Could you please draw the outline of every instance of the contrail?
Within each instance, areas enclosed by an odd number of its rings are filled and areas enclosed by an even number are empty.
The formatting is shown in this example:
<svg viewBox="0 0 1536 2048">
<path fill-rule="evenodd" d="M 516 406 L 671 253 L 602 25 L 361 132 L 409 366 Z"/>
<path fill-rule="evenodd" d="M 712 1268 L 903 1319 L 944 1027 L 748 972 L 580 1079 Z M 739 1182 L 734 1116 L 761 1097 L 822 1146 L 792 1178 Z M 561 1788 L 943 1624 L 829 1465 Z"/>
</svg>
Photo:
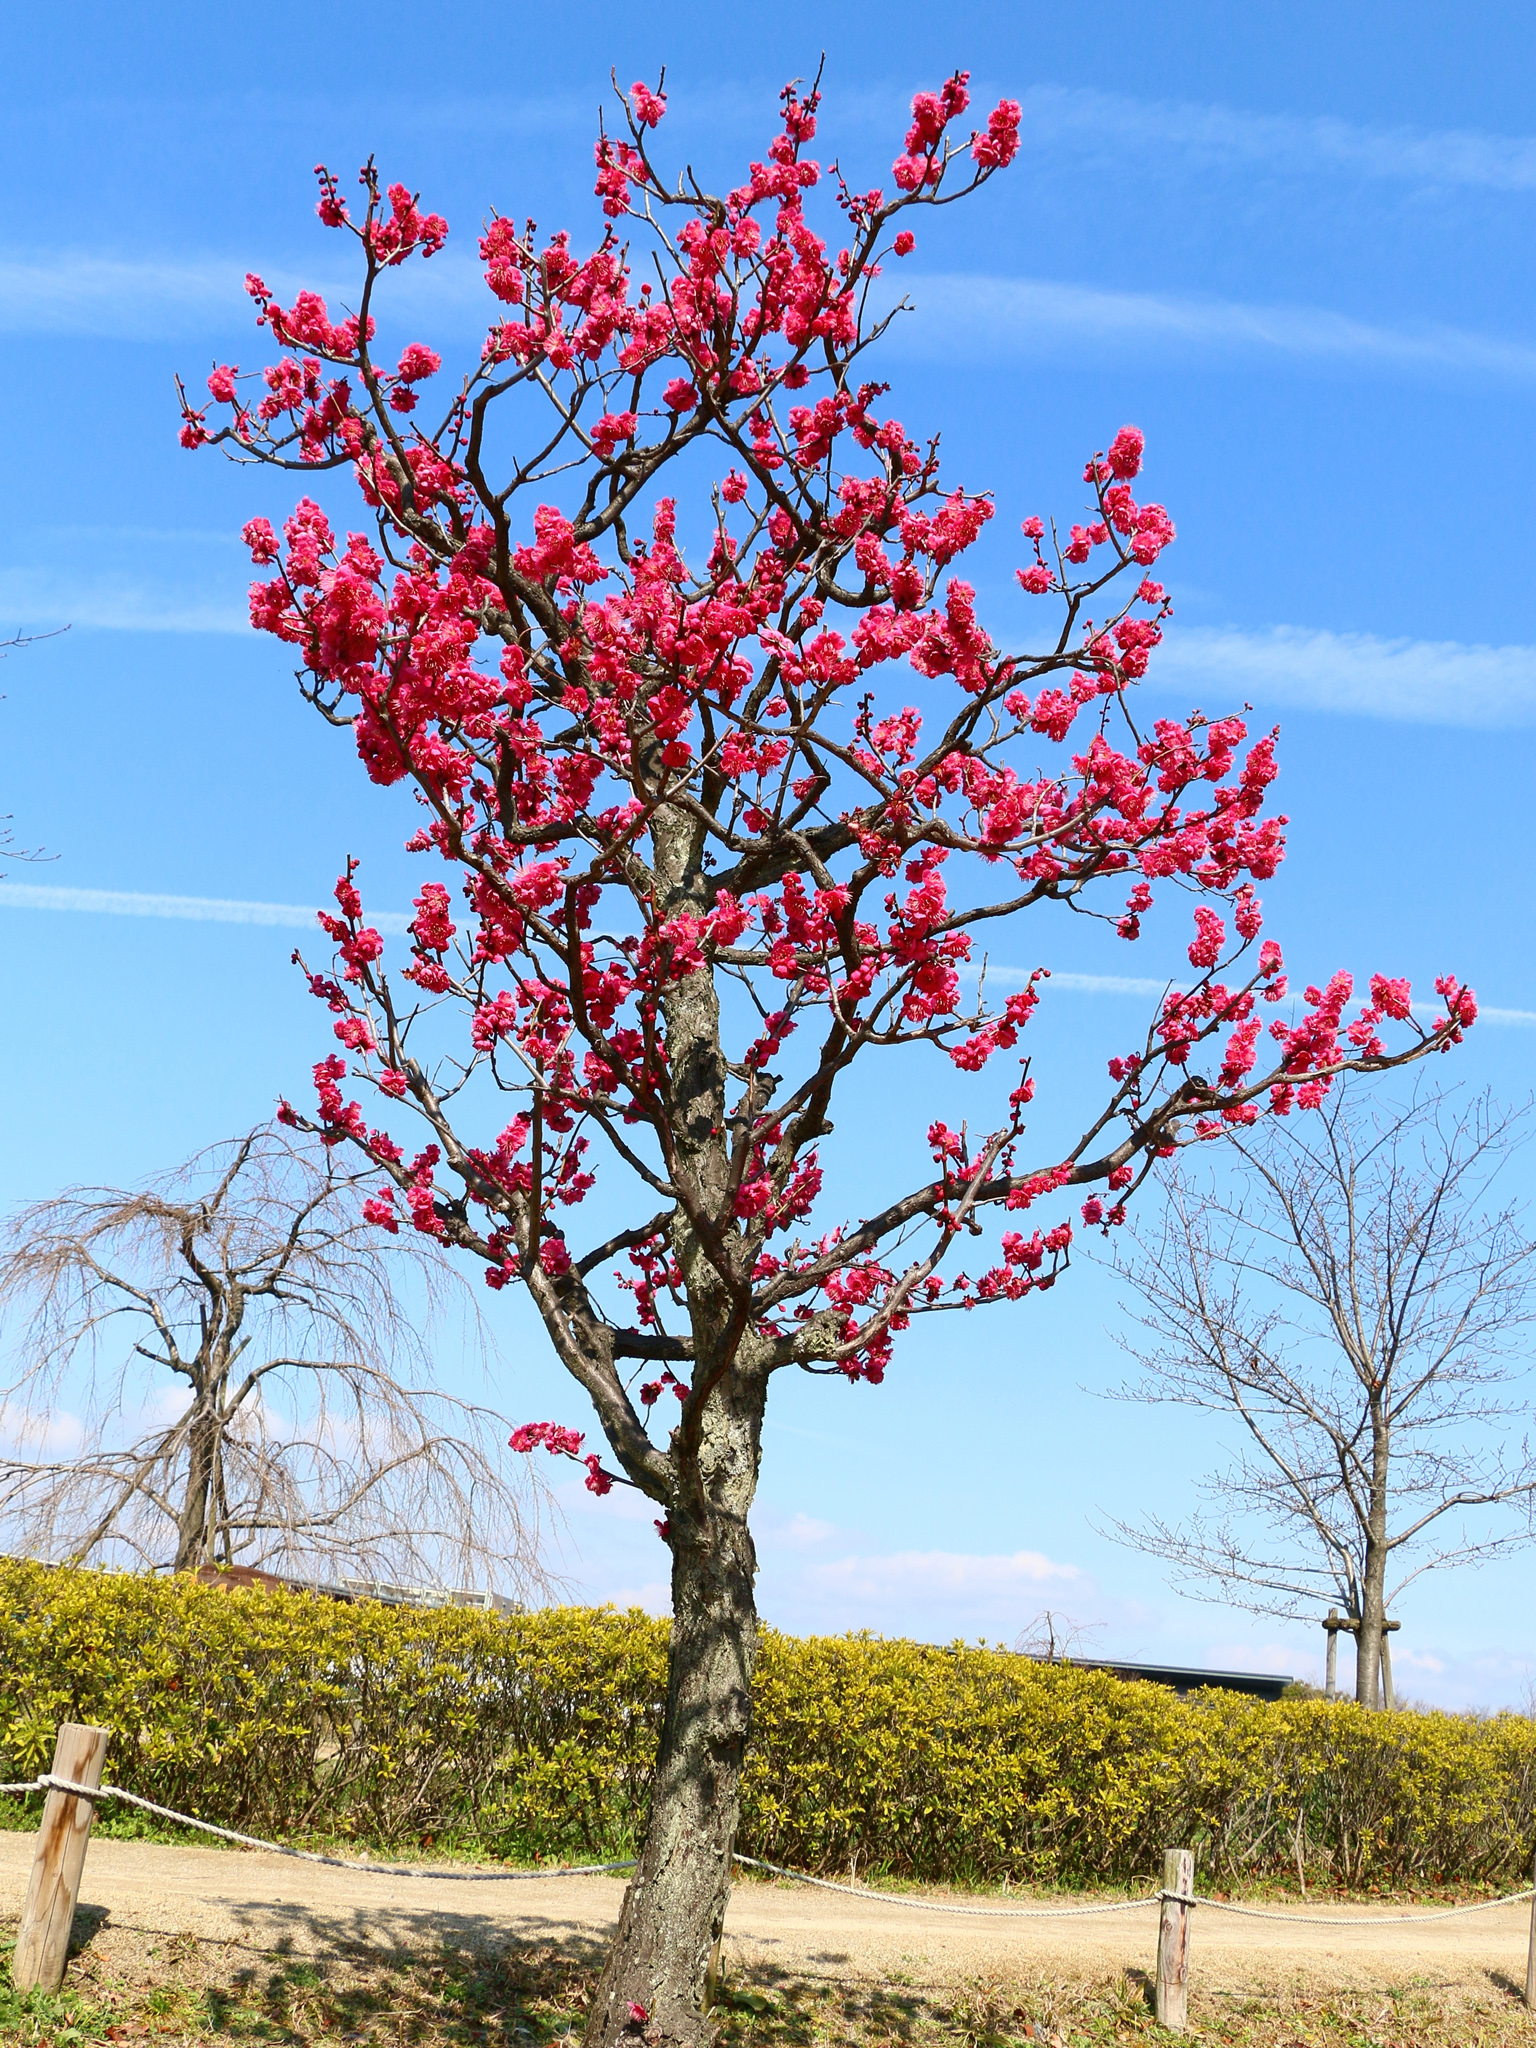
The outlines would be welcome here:
<svg viewBox="0 0 1536 2048">
<path fill-rule="evenodd" d="M 199 922 L 315 929 L 317 913 L 315 908 L 278 903 L 27 884 L 6 880 L 0 887 L 0 907 L 154 918 Z M 409 921 L 404 912 L 368 912 L 366 921 L 383 933 L 406 934 Z"/>
<path fill-rule="evenodd" d="M 318 911 L 311 907 L 267 902 L 29 884 L 6 880 L 0 883 L 0 908 L 142 917 L 195 922 L 314 929 Z M 1159 979 L 1053 970 L 1042 989 L 1102 995 L 1157 996 L 1176 983 L 1175 978 Z M 1496 1025 L 1536 1026 L 1536 1011 L 1482 1005 L 1478 1021 Z M 382 933 L 402 936 L 409 932 L 407 913 L 366 911 L 366 921 Z M 996 982 L 1022 984 L 1030 978 L 1027 970 L 1001 965 L 988 965 L 988 978 Z M 1415 1011 L 1428 1017 L 1442 1013 L 1436 1004 L 1414 1004 Z"/>
</svg>

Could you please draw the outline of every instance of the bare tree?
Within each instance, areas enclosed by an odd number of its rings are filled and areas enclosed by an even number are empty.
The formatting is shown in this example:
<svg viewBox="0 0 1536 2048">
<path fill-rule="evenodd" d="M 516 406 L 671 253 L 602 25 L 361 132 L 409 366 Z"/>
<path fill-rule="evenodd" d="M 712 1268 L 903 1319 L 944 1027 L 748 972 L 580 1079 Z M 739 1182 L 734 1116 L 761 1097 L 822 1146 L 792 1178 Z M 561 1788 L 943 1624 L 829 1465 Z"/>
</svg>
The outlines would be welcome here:
<svg viewBox="0 0 1536 2048">
<path fill-rule="evenodd" d="M 1525 1133 L 1526 1111 L 1501 1112 L 1485 1097 L 1467 1104 L 1433 1094 L 1400 1111 L 1374 1109 L 1346 1089 L 1307 1126 L 1275 1124 L 1234 1146 L 1224 1166 L 1170 1176 L 1159 1230 L 1139 1237 L 1120 1269 L 1136 1291 L 1145 1338 L 1125 1341 L 1145 1375 L 1120 1396 L 1208 1410 L 1241 1423 L 1242 1439 L 1229 1467 L 1201 1486 L 1215 1510 L 1180 1525 L 1112 1523 L 1114 1535 L 1168 1561 L 1187 1590 L 1264 1613 L 1293 1617 L 1336 1595 L 1357 1641 L 1356 1699 L 1375 1706 L 1388 1606 L 1422 1572 L 1486 1559 L 1536 1537 L 1536 1456 L 1515 1430 L 1528 1412 L 1508 1391 L 1524 1367 L 1517 1343 L 1533 1312 L 1532 1245 L 1517 1207 L 1489 1206 L 1495 1180 Z"/>
<path fill-rule="evenodd" d="M 1080 1652 L 1088 1637 L 1101 1631 L 1103 1623 L 1082 1623 L 1067 1615 L 1047 1608 L 1038 1612 L 1016 1638 L 1013 1646 L 1015 1653 L 1050 1662 L 1070 1662 Z"/>
<path fill-rule="evenodd" d="M 11 1217 L 0 1250 L 0 1311 L 10 1323 L 9 1381 L 0 1399 L 0 1531 L 33 1554 L 76 1561 L 128 1557 L 156 1567 L 239 1562 L 306 1576 L 348 1570 L 409 1583 L 499 1581 L 517 1591 L 540 1584 L 538 1494 L 518 1460 L 515 1480 L 499 1464 L 504 1418 L 434 1386 L 432 1340 L 453 1301 L 479 1349 L 480 1327 L 465 1286 L 429 1239 L 393 1245 L 362 1214 L 362 1192 L 328 1149 L 264 1126 L 137 1190 L 75 1188 Z"/>
</svg>

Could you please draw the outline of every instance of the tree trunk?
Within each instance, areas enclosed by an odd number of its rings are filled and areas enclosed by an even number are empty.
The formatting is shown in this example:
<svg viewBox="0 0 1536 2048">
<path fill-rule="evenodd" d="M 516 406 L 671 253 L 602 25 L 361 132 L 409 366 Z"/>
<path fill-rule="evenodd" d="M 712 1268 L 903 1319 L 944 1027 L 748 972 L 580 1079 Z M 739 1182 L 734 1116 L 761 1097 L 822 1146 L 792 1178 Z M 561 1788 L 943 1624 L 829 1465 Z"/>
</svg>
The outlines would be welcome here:
<svg viewBox="0 0 1536 2048">
<path fill-rule="evenodd" d="M 713 2036 L 704 2008 L 709 1956 L 722 1927 L 730 1886 L 742 1769 L 751 1722 L 751 1686 L 757 1651 L 754 1552 L 744 1513 L 696 1517 L 676 1508 L 670 1514 L 673 1607 L 666 1710 L 643 1849 L 621 1910 L 620 1922 L 588 2019 L 585 2048 L 610 2048 L 613 2043 L 679 2043 L 698 2048 Z"/>
<path fill-rule="evenodd" d="M 723 1924 L 730 1886 L 741 1777 L 751 1722 L 751 1685 L 756 1662 L 755 1555 L 747 1523 L 759 1470 L 768 1363 L 742 1312 L 747 1273 L 729 1270 L 741 1247 L 732 1233 L 731 1157 L 726 1105 L 727 1069 L 720 1041 L 718 995 L 710 972 L 693 972 L 663 988 L 667 1058 L 675 1104 L 673 1178 L 690 1187 L 696 1212 L 717 1219 L 718 1239 L 711 1249 L 680 1202 L 670 1228 L 694 1337 L 692 1396 L 670 1442 L 674 1488 L 667 1504 L 673 1607 L 666 1707 L 645 1838 L 588 2020 L 585 2047 L 704 2048 L 714 2033 L 704 2007 L 711 1954 Z M 682 810 L 662 805 L 652 826 L 659 913 L 705 912 L 712 899 L 698 823 Z"/>
<path fill-rule="evenodd" d="M 207 1407 L 192 1420 L 188 1440 L 189 1467 L 186 1489 L 179 1520 L 177 1548 L 174 1565 L 175 1570 L 194 1569 L 208 1560 L 209 1507 L 213 1483 L 217 1435 L 215 1414 Z"/>
<path fill-rule="evenodd" d="M 1387 1522 L 1390 1434 L 1379 1391 L 1372 1395 L 1372 1462 L 1370 1492 L 1365 1529 L 1365 1551 L 1361 1593 L 1360 1624 L 1357 1637 L 1356 1701 L 1372 1709 L 1381 1705 L 1378 1687 L 1385 1615 L 1384 1584 L 1388 1554 Z"/>
<path fill-rule="evenodd" d="M 1357 1637 L 1356 1701 L 1367 1708 L 1379 1707 L 1378 1679 L 1382 1658 L 1384 1608 L 1385 1546 L 1368 1541 L 1363 1579 L 1360 1623 Z"/>
</svg>

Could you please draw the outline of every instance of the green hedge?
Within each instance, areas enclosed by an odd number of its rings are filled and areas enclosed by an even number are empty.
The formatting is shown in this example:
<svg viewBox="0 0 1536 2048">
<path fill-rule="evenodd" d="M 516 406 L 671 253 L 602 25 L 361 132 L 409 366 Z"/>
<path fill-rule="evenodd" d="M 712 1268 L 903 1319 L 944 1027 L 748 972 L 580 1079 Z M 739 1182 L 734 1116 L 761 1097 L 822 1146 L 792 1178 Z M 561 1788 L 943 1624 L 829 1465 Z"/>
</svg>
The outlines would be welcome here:
<svg viewBox="0 0 1536 2048">
<path fill-rule="evenodd" d="M 1516 1878 L 1529 1866 L 1536 1795 L 1536 1722 L 1518 1715 L 1380 1714 L 1308 1699 L 1267 1704 L 1216 1691 L 1182 1702 L 1162 1688 L 962 1645 L 944 1648 L 864 1637 L 802 1640 L 765 1630 L 739 1847 L 793 1867 L 954 1880 L 1125 1881 L 1155 1871 L 1165 1842 L 1193 1843 L 1207 1875 L 1229 1878 L 1295 1870 L 1352 1883 Z M 637 1839 L 664 1694 L 666 1625 L 632 1611 L 557 1609 L 507 1618 L 469 1610 L 394 1610 L 286 1594 L 224 1593 L 189 1582 L 0 1562 L 0 1778 L 28 1775 L 47 1762 L 60 1720 L 86 1720 L 112 1729 L 109 1775 L 132 1791 L 258 1834 L 357 1838 L 394 1851 L 427 1838 L 504 1857 L 624 1855 Z"/>
</svg>

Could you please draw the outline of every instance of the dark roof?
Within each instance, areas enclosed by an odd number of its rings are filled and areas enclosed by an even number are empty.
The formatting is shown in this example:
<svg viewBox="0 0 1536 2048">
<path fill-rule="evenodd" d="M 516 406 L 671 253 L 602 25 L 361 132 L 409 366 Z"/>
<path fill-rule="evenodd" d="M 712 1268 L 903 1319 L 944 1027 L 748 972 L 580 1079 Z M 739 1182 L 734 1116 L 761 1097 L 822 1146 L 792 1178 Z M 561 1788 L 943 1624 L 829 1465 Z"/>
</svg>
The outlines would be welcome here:
<svg viewBox="0 0 1536 2048">
<path fill-rule="evenodd" d="M 305 1592 L 346 1603 L 370 1600 L 389 1606 L 434 1607 L 455 1606 L 476 1607 L 500 1613 L 522 1612 L 517 1602 L 487 1590 L 414 1588 L 392 1583 L 348 1578 L 335 1582 L 279 1575 L 251 1566 L 204 1564 L 188 1574 L 203 1584 L 228 1592 L 253 1588 Z"/>
<path fill-rule="evenodd" d="M 1060 1660 L 1080 1668 L 1104 1671 L 1127 1681 L 1139 1680 L 1168 1686 L 1181 1697 L 1201 1688 L 1223 1689 L 1267 1700 L 1278 1700 L 1285 1688 L 1297 1682 L 1291 1675 L 1180 1667 L 1103 1658 L 1071 1657 Z M 1049 1661 L 1040 1653 L 1030 1652 L 1039 1661 Z"/>
</svg>

